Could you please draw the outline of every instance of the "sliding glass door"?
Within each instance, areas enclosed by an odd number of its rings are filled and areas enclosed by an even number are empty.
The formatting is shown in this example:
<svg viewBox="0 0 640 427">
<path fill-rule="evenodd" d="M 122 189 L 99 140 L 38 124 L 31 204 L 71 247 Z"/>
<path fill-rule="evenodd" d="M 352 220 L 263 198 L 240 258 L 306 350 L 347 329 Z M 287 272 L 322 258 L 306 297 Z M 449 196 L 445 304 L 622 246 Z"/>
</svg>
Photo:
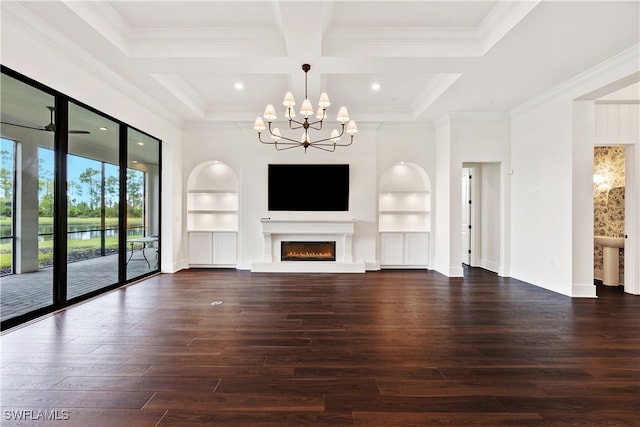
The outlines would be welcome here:
<svg viewBox="0 0 640 427">
<path fill-rule="evenodd" d="M 2 164 L 0 168 L 0 184 L 2 188 L 3 204 L 0 225 L 3 237 L 0 243 L 1 274 L 0 285 L 1 316 L 3 321 L 54 305 L 53 253 L 56 249 L 53 241 L 54 199 L 54 184 L 56 173 L 54 158 L 53 112 L 55 107 L 55 97 L 50 94 L 3 74 L 0 83 L 2 92 L 1 107 Z"/>
<path fill-rule="evenodd" d="M 1 100 L 0 153 L 0 292 L 2 329 L 12 326 L 137 279 L 160 271 L 160 178 L 161 174 L 160 141 L 121 122 L 12 71 L 2 67 L 0 90 Z"/>
<path fill-rule="evenodd" d="M 69 129 L 67 166 L 67 298 L 72 299 L 118 283 L 118 241 L 119 219 L 119 124 L 105 117 L 90 111 L 73 103 L 69 103 Z"/>
<path fill-rule="evenodd" d="M 129 129 L 127 137 L 127 170 L 126 177 L 127 189 L 126 194 L 127 264 L 127 279 L 132 279 L 158 269 L 159 265 L 160 201 L 160 150 L 159 141 L 133 129 Z"/>
</svg>

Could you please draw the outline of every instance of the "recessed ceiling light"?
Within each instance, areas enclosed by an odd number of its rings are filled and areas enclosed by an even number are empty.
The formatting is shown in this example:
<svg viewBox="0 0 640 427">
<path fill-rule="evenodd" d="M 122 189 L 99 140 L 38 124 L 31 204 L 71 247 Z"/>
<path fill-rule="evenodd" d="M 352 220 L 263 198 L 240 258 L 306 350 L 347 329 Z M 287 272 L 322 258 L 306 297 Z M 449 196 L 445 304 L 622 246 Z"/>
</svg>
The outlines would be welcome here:
<svg viewBox="0 0 640 427">
<path fill-rule="evenodd" d="M 108 128 L 102 126 L 98 128 L 100 129 L 98 130 L 104 131 L 108 130 Z"/>
<path fill-rule="evenodd" d="M 380 85 L 379 83 L 375 83 L 371 85 L 371 89 L 375 91 L 379 90 L 381 86 Z"/>
<path fill-rule="evenodd" d="M 240 90 L 244 89 L 244 85 L 240 82 L 238 82 L 234 84 L 235 89 Z"/>
<path fill-rule="evenodd" d="M 144 146 L 144 142 L 138 142 L 137 144 L 140 146 Z"/>
<path fill-rule="evenodd" d="M 133 160 L 132 162 L 133 164 L 137 164 L 139 162 L 137 160 Z"/>
</svg>

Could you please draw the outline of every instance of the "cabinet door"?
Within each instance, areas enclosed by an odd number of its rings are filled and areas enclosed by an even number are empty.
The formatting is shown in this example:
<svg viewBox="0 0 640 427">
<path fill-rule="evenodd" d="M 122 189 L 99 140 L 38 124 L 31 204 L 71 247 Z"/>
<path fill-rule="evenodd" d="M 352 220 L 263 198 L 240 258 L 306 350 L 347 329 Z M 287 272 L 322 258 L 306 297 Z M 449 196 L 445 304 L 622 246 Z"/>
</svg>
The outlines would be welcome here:
<svg viewBox="0 0 640 427">
<path fill-rule="evenodd" d="M 405 257 L 404 262 L 406 265 L 425 266 L 428 264 L 428 249 L 429 241 L 427 233 L 407 233 L 405 236 Z"/>
<path fill-rule="evenodd" d="M 380 256 L 382 265 L 402 265 L 404 262 L 404 239 L 402 233 L 381 233 L 380 237 L 381 239 L 381 252 Z"/>
<path fill-rule="evenodd" d="M 189 264 L 212 264 L 213 259 L 212 232 L 189 232 Z"/>
<path fill-rule="evenodd" d="M 215 232 L 213 235 L 213 264 L 224 265 L 235 265 L 237 261 L 236 246 L 236 233 L 225 233 Z"/>
</svg>

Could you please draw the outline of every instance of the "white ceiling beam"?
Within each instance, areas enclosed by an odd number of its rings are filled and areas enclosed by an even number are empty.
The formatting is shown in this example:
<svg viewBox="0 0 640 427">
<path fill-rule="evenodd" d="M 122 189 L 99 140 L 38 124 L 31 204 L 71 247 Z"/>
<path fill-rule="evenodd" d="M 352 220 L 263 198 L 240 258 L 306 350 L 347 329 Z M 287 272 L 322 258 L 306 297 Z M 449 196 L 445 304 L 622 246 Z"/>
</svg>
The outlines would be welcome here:
<svg viewBox="0 0 640 427">
<path fill-rule="evenodd" d="M 174 74 L 161 74 L 151 73 L 150 76 L 154 79 L 166 90 L 170 93 L 187 108 L 200 119 L 204 119 L 206 115 L 206 111 L 207 101 L 188 84 L 180 75 Z"/>
<path fill-rule="evenodd" d="M 307 74 L 307 81 L 308 95 L 315 109 L 317 100 L 322 90 L 322 76 L 319 65 L 322 54 L 322 47 L 325 30 L 329 24 L 333 7 L 332 2 L 302 2 L 280 1 L 274 4 L 274 13 L 285 43 L 287 56 L 291 59 L 299 59 L 299 64 L 290 71 L 290 89 L 296 98 L 296 109 L 300 106 L 304 96 L 305 74 L 302 70 L 302 64 L 307 63 L 311 65 L 311 69 Z"/>
<path fill-rule="evenodd" d="M 449 74 L 437 74 L 431 79 L 429 81 L 423 89 L 418 92 L 411 106 L 412 114 L 412 119 L 417 119 L 442 95 L 463 75 L 460 73 L 451 73 Z"/>
</svg>

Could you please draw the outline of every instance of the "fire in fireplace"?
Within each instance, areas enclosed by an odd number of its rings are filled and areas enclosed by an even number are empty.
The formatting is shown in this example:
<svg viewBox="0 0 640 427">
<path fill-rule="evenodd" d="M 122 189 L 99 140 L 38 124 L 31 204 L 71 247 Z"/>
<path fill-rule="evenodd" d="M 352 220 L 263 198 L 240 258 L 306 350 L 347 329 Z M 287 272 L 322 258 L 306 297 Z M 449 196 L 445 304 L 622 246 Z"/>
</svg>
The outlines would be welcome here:
<svg viewBox="0 0 640 427">
<path fill-rule="evenodd" d="M 311 241 L 281 241 L 281 261 L 336 261 L 336 241 L 323 242 Z"/>
</svg>

